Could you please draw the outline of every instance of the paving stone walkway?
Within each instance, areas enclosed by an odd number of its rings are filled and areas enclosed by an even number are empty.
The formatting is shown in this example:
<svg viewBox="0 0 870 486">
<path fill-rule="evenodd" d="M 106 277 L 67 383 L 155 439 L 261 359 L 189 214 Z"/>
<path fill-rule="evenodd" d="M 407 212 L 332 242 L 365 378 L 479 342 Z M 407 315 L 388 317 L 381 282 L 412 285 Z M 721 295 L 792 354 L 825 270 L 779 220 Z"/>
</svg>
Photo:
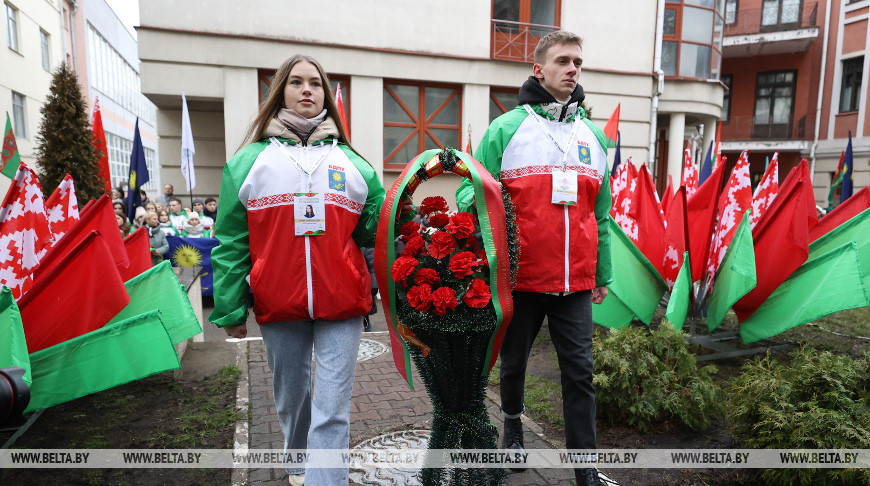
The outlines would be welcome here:
<svg viewBox="0 0 870 486">
<path fill-rule="evenodd" d="M 357 363 L 356 376 L 351 406 L 350 429 L 351 447 L 361 442 L 387 433 L 415 429 L 429 429 L 431 424 L 431 405 L 419 375 L 414 371 L 415 390 L 410 389 L 395 369 L 390 349 L 389 336 L 386 332 L 363 333 L 363 339 L 382 344 L 383 353 Z M 251 420 L 248 431 L 248 445 L 250 449 L 282 449 L 283 437 L 278 423 L 271 386 L 272 376 L 267 364 L 262 341 L 252 340 L 243 343 L 241 350 L 247 355 L 248 375 L 247 383 L 251 409 Z M 507 485 L 574 485 L 573 471 L 566 469 L 543 470 L 531 470 L 521 473 L 509 473 Z M 258 486 L 287 484 L 287 476 L 283 469 L 262 468 L 249 470 L 245 483 Z M 556 448 L 562 445 L 543 436 L 541 428 L 529 420 L 526 428 L 525 445 L 531 449 Z M 492 420 L 501 432 L 502 421 L 496 400 L 491 396 L 486 402 Z M 382 346 L 365 342 L 368 351 L 378 352 Z M 391 484 L 390 480 L 378 481 L 366 481 L 361 484 Z"/>
</svg>

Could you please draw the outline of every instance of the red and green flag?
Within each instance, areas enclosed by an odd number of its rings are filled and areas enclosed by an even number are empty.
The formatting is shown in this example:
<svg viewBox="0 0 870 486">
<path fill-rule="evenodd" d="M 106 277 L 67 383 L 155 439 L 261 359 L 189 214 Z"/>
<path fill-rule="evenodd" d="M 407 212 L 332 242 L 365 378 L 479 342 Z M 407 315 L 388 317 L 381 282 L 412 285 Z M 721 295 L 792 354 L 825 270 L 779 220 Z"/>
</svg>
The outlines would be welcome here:
<svg viewBox="0 0 870 486">
<path fill-rule="evenodd" d="M 95 101 L 92 128 L 95 146 L 100 155 L 98 163 L 99 167 L 99 178 L 102 183 L 105 193 L 111 195 L 112 193 L 110 168 L 109 167 L 109 159 L 106 138 L 102 121 L 99 99 L 98 96 Z"/>
<path fill-rule="evenodd" d="M 748 212 L 743 214 L 743 218 L 735 231 L 722 260 L 715 278 L 715 285 L 707 307 L 707 318 L 708 330 L 712 332 L 722 321 L 732 305 L 753 289 L 756 285 L 756 279 L 755 256 Z"/>
<path fill-rule="evenodd" d="M 688 251 L 683 254 L 683 262 L 672 288 L 665 315 L 665 319 L 672 323 L 676 329 L 682 329 L 683 327 L 692 302 L 693 284 L 691 277 L 691 266 Z"/>
<path fill-rule="evenodd" d="M 619 135 L 619 129 L 620 109 L 621 103 L 619 103 L 606 124 L 603 131 L 607 139 L 608 148 L 613 148 L 617 146 Z"/>
<path fill-rule="evenodd" d="M 20 163 L 20 156 L 12 128 L 11 119 L 7 111 L 7 116 L 3 140 L 2 155 L 0 155 L 0 172 L 10 179 L 14 179 L 15 175 Z"/>
<path fill-rule="evenodd" d="M 19 309 L 9 288 L 3 287 L 0 291 L 0 368 L 16 367 L 24 369 L 23 380 L 28 386 L 32 385 L 29 355 Z"/>
</svg>

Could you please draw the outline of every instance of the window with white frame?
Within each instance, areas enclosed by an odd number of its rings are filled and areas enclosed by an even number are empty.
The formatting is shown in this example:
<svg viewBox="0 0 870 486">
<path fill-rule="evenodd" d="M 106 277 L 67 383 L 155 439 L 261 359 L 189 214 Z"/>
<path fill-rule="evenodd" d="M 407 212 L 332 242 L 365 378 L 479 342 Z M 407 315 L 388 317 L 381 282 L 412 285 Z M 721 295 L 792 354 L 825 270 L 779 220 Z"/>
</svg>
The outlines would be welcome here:
<svg viewBox="0 0 870 486">
<path fill-rule="evenodd" d="M 840 101 L 840 112 L 843 113 L 847 112 L 858 111 L 863 73 L 864 56 L 860 56 L 843 61 L 843 66 L 841 82 Z"/>
<path fill-rule="evenodd" d="M 736 24 L 737 20 L 738 0 L 726 0 L 725 5 L 725 19 L 724 17 L 725 24 L 729 25 Z"/>
<path fill-rule="evenodd" d="M 13 120 L 13 131 L 16 138 L 24 139 L 28 138 L 26 119 L 25 96 L 12 90 Z"/>
<path fill-rule="evenodd" d="M 133 147 L 133 141 L 108 132 L 106 132 L 106 140 L 109 159 L 109 163 L 111 183 L 113 187 L 127 183 L 129 173 L 130 159 Z M 155 180 L 154 165 L 154 160 L 155 150 L 146 147 L 144 150 L 147 168 L 149 176 L 149 182 L 145 184 L 142 188 L 148 191 L 153 191 L 157 188 Z"/>
<path fill-rule="evenodd" d="M 135 70 L 108 42 L 93 26 L 88 24 L 87 40 L 89 52 L 88 61 L 88 66 L 94 88 L 118 104 L 136 115 L 145 122 L 153 126 L 156 124 L 156 107 L 141 92 L 141 86 L 139 74 Z"/>
<path fill-rule="evenodd" d="M 42 66 L 45 71 L 50 71 L 51 67 L 50 54 L 50 35 L 44 30 L 40 29 L 40 42 L 41 56 Z"/>
<path fill-rule="evenodd" d="M 6 3 L 5 6 L 7 25 L 7 44 L 9 48 L 19 53 L 18 30 L 18 10 L 10 4 Z"/>
</svg>

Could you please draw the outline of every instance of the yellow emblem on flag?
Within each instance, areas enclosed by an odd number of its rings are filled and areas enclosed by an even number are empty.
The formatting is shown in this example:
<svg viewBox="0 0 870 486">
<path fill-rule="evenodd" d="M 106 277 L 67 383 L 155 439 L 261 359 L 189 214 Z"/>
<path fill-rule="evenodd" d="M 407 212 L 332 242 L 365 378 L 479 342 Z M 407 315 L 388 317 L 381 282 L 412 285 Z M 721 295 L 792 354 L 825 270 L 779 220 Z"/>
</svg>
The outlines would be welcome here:
<svg viewBox="0 0 870 486">
<path fill-rule="evenodd" d="M 188 245 L 181 245 L 175 249 L 171 257 L 172 263 L 178 267 L 188 267 L 201 266 L 203 257 L 199 250 L 192 246 Z"/>
<path fill-rule="evenodd" d="M 129 187 L 130 189 L 134 189 L 138 186 L 136 186 L 137 174 L 136 172 L 132 172 L 134 173 L 130 174 Z"/>
</svg>

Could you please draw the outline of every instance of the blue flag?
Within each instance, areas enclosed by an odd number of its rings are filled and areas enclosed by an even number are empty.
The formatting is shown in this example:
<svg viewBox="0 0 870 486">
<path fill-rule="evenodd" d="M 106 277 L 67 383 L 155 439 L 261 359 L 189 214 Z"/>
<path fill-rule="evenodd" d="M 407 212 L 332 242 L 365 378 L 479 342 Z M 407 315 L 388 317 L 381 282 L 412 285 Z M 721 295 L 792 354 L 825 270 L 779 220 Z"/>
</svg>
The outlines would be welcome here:
<svg viewBox="0 0 870 486">
<path fill-rule="evenodd" d="M 846 201 L 853 193 L 853 154 L 851 132 L 850 130 L 848 133 L 848 142 L 843 161 L 844 176 L 842 182 L 841 199 L 841 203 Z"/>
<path fill-rule="evenodd" d="M 218 240 L 214 238 L 192 238 L 171 236 L 167 236 L 169 248 L 163 258 L 171 261 L 172 266 L 177 267 L 193 267 L 198 266 L 203 268 L 200 275 L 203 296 L 211 296 L 213 291 L 212 286 L 213 277 L 212 273 L 211 254 L 211 250 L 218 246 Z"/>
<path fill-rule="evenodd" d="M 131 223 L 133 222 L 136 207 L 141 206 L 140 188 L 149 181 L 149 176 L 144 151 L 138 126 L 138 118 L 137 118 L 135 127 L 133 145 L 130 160 L 128 183 L 127 206 L 127 216 Z"/>
<path fill-rule="evenodd" d="M 617 173 L 618 168 L 621 162 L 621 143 L 620 145 L 621 134 L 617 131 L 617 142 L 614 162 L 610 173 L 611 179 L 615 177 Z"/>
<path fill-rule="evenodd" d="M 712 159 L 713 141 L 711 141 L 710 145 L 706 154 L 705 160 L 700 172 L 699 177 L 699 182 L 698 187 L 700 187 L 707 178 L 711 175 L 712 171 Z"/>
</svg>

